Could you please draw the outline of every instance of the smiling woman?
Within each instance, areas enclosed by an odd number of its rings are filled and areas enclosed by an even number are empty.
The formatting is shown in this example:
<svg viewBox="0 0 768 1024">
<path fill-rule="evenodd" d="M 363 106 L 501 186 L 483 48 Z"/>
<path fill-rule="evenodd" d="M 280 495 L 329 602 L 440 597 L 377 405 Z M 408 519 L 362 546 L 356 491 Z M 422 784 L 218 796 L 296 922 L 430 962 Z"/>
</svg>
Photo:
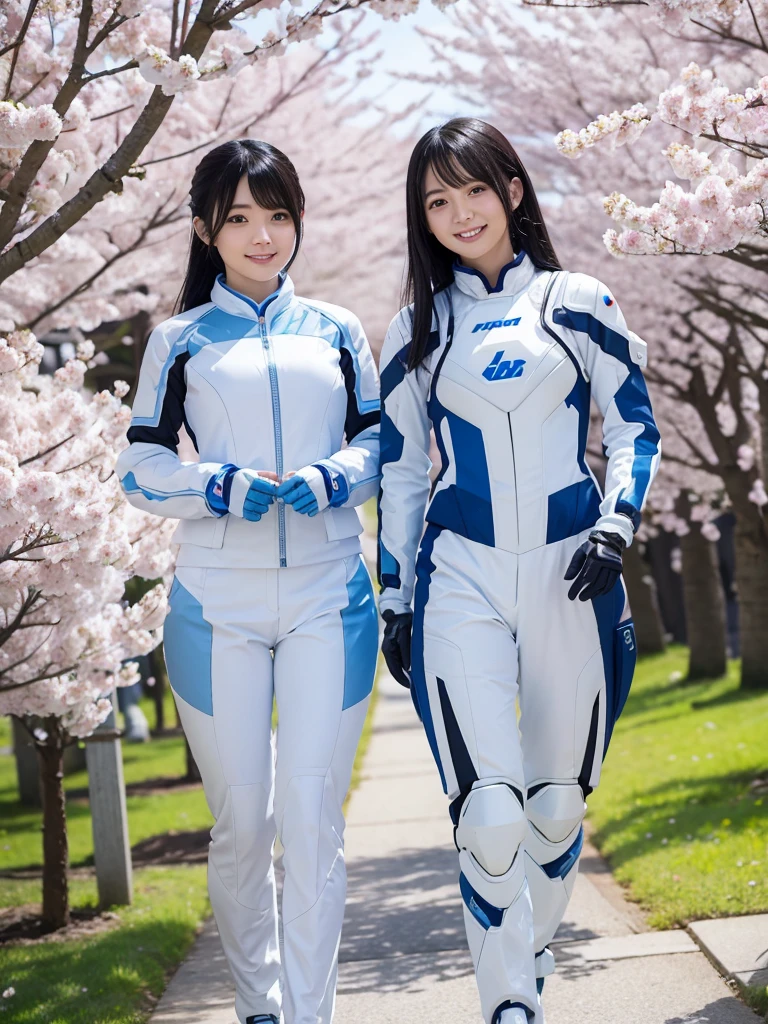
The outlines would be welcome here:
<svg viewBox="0 0 768 1024">
<path fill-rule="evenodd" d="M 293 165 L 283 153 L 262 141 L 238 140 L 213 149 L 198 166 L 191 187 L 192 232 L 189 265 L 176 316 L 155 328 L 145 352 L 128 438 L 131 446 L 119 457 L 118 472 L 129 500 L 141 509 L 182 520 L 175 538 L 181 543 L 163 640 L 169 675 L 182 724 L 201 772 L 207 800 L 216 821 L 211 833 L 209 891 L 221 938 L 236 984 L 236 1014 L 241 1024 L 312 1020 L 330 1020 L 345 892 L 342 807 L 373 684 L 379 635 L 372 586 L 360 554 L 360 522 L 355 509 L 379 489 L 379 394 L 375 365 L 359 320 L 344 308 L 297 297 L 287 271 L 301 244 L 304 196 Z M 272 855 L 276 833 L 284 848 L 282 972 Z M 186 464 L 178 458 L 178 431 L 184 423 L 201 461 Z M 271 737 L 273 698 L 277 704 L 276 758 Z"/>
<path fill-rule="evenodd" d="M 550 943 L 566 909 L 582 848 L 585 800 L 599 782 L 602 760 L 629 689 L 636 655 L 633 627 L 621 578 L 622 550 L 632 539 L 659 456 L 658 436 L 640 369 L 646 345 L 630 333 L 608 289 L 594 278 L 560 271 L 532 186 L 518 155 L 500 131 L 474 118 L 457 118 L 427 132 L 414 149 L 408 173 L 408 305 L 394 318 L 382 351 L 382 465 L 380 555 L 385 658 L 392 674 L 412 691 L 448 798 L 459 855 L 461 896 L 485 1024 L 543 1024 L 540 996 L 545 977 L 555 969 Z M 592 395 L 601 413 L 608 464 L 604 498 L 585 458 Z M 433 428 L 442 468 L 433 485 L 429 476 L 429 428 Z"/>
</svg>

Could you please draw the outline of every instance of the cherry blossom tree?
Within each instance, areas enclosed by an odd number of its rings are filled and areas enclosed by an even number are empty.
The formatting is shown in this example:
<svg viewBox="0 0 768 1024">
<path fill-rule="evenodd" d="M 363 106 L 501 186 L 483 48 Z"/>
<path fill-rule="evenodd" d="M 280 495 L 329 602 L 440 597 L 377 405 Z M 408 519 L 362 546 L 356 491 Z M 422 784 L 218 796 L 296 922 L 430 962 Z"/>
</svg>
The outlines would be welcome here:
<svg viewBox="0 0 768 1024">
<path fill-rule="evenodd" d="M 280 0 L 173 0 L 167 5 L 151 4 L 146 0 L 26 0 L 10 0 L 0 21 L 0 190 L 0 283 L 41 255 L 109 194 L 121 191 L 128 179 L 142 175 L 137 163 L 172 108 L 175 96 L 225 76 L 233 77 L 246 66 L 282 54 L 289 43 L 311 39 L 321 33 L 325 21 L 348 10 L 366 8 L 395 19 L 416 9 L 419 0 L 322 0 L 287 11 Z M 453 0 L 432 0 L 442 8 Z M 117 116 L 128 113 L 121 129 Z"/>
<path fill-rule="evenodd" d="M 87 737 L 110 713 L 109 693 L 115 685 L 127 685 L 137 680 L 136 664 L 127 660 L 154 648 L 166 608 L 165 588 L 159 584 L 130 608 L 123 599 L 125 581 L 135 573 L 156 579 L 169 571 L 172 561 L 169 532 L 172 524 L 136 512 L 124 500 L 112 468 L 117 452 L 123 447 L 130 410 L 119 400 L 127 386 L 118 385 L 114 394 L 103 392 L 89 400 L 81 388 L 87 361 L 93 353 L 89 342 L 54 376 L 38 374 L 42 349 L 30 332 L 16 332 L 0 339 L 0 694 L 0 713 L 14 715 L 31 729 L 40 759 L 43 800 L 43 923 L 48 930 L 62 926 L 68 920 L 66 815 L 62 782 L 64 746 L 74 737 Z"/>
</svg>

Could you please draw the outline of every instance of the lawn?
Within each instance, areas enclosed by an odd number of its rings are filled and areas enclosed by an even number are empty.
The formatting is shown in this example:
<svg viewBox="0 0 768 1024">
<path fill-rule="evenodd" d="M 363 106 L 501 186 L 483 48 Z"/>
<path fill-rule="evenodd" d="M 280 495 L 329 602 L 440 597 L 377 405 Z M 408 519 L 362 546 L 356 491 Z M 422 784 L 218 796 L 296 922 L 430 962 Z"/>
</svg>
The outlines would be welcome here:
<svg viewBox="0 0 768 1024">
<path fill-rule="evenodd" d="M 650 925 L 658 929 L 684 925 L 691 920 L 768 911 L 768 692 L 743 692 L 738 689 L 738 663 L 731 663 L 727 677 L 716 681 L 691 684 L 681 682 L 688 658 L 684 648 L 672 648 L 665 654 L 645 658 L 639 663 L 628 704 L 617 726 L 605 765 L 603 782 L 590 799 L 590 820 L 595 831 L 594 842 L 608 859 L 617 879 L 628 888 L 628 895 L 648 911 Z"/>
<path fill-rule="evenodd" d="M 207 828 L 212 822 L 201 786 L 157 791 L 145 796 L 127 796 L 130 840 L 135 844 L 146 838 L 173 830 L 177 832 Z M 12 756 L 0 756 L 0 873 L 41 865 L 40 810 L 22 806 L 17 799 L 15 765 Z M 148 780 L 181 778 L 185 770 L 184 744 L 180 734 L 152 740 L 146 744 L 123 744 L 124 771 L 126 783 L 138 783 Z M 90 865 L 94 862 L 90 812 L 87 797 L 87 772 L 82 770 L 65 776 L 65 787 L 68 793 L 81 794 L 67 800 L 68 828 L 71 866 L 76 868 Z M 0 877 L 0 907 L 34 901 L 40 897 L 31 894 L 39 885 Z M 11 746 L 9 719 L 0 719 L 0 747 Z M 167 721 L 175 721 L 172 698 L 168 692 L 166 713 Z M 147 701 L 142 704 L 150 722 L 155 720 L 151 703 Z"/>
<path fill-rule="evenodd" d="M 90 937 L 77 940 L 6 946 L 1 953 L 0 988 L 16 992 L 3 1000 L 3 1024 L 140 1024 L 165 986 L 168 974 L 186 954 L 208 910 L 204 867 L 199 865 L 167 868 L 147 868 L 134 874 L 134 905 L 117 910 L 112 928 Z M 95 882 L 88 880 L 74 880 L 72 888 L 73 903 L 82 908 L 96 903 Z"/>
</svg>

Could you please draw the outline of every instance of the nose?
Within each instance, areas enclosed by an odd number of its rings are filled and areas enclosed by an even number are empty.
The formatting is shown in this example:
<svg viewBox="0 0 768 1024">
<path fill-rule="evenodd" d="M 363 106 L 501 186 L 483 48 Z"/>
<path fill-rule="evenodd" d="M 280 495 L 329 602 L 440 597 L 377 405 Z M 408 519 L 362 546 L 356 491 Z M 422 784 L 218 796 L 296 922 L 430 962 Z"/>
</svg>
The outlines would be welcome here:
<svg viewBox="0 0 768 1024">
<path fill-rule="evenodd" d="M 267 245 L 271 244 L 271 239 L 266 225 L 255 225 L 251 237 L 251 244 L 256 245 Z"/>
<path fill-rule="evenodd" d="M 455 206 L 454 221 L 457 224 L 465 223 L 472 219 L 473 215 L 473 212 L 469 206 L 462 202 L 457 202 Z"/>
</svg>

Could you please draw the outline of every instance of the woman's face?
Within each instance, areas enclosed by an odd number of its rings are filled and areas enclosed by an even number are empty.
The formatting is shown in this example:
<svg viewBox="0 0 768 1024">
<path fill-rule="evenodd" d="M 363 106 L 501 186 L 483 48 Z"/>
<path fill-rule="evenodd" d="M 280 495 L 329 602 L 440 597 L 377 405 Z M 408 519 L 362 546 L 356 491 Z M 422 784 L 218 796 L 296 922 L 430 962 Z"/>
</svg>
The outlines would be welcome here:
<svg viewBox="0 0 768 1024">
<path fill-rule="evenodd" d="M 468 265 L 510 245 L 507 215 L 501 201 L 495 191 L 485 182 L 472 181 L 457 188 L 444 183 L 430 166 L 425 177 L 424 200 L 428 228 L 441 244 L 461 257 Z M 522 199 L 522 184 L 519 178 L 513 178 L 510 184 L 510 197 L 514 209 Z"/>
<path fill-rule="evenodd" d="M 266 210 L 257 204 L 251 193 L 247 176 L 243 176 L 239 183 L 224 225 L 213 241 L 225 265 L 227 284 L 236 290 L 249 294 L 249 285 L 271 282 L 286 265 L 292 256 L 296 238 L 294 223 L 287 209 Z M 204 242 L 209 242 L 201 218 L 195 218 L 193 226 Z"/>
</svg>

